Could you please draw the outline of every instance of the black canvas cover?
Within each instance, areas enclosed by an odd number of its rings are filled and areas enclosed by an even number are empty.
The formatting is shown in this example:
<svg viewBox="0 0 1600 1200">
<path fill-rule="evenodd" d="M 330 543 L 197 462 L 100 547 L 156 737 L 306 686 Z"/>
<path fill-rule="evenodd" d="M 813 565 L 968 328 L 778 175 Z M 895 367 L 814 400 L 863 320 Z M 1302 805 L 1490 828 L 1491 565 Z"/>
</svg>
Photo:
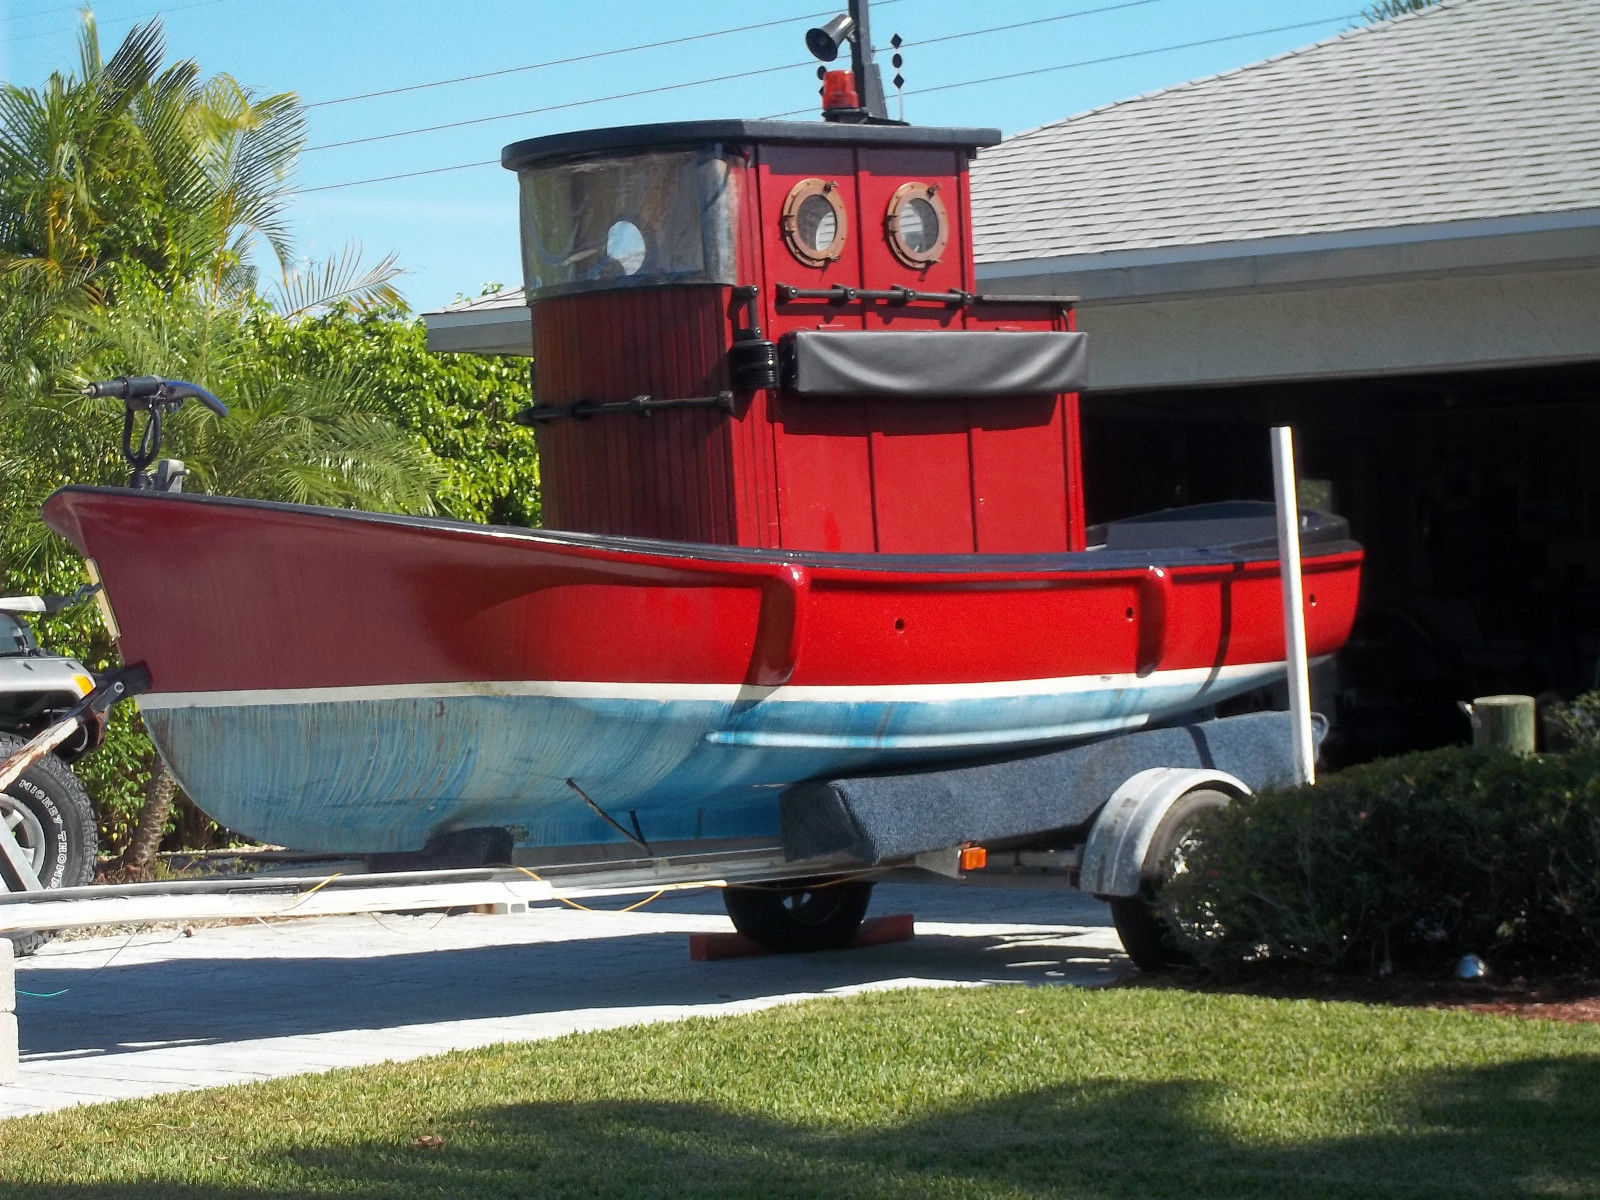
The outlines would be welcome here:
<svg viewBox="0 0 1600 1200">
<path fill-rule="evenodd" d="M 883 863 L 966 842 L 991 842 L 1081 826 L 1092 818 L 1123 782 L 1147 767 L 1205 767 L 1229 772 L 1254 790 L 1292 784 L 1294 777 L 1290 713 L 1262 712 L 1109 736 L 1097 741 L 984 762 L 806 782 L 790 786 L 780 795 L 780 821 L 784 851 L 791 860 L 842 854 L 866 864 Z M 1314 737 L 1319 743 L 1327 722 L 1314 714 Z"/>
<path fill-rule="evenodd" d="M 1065 393 L 1082 390 L 1087 375 L 1087 336 L 1083 333 L 1047 331 L 889 331 L 805 331 L 786 334 L 780 344 L 784 387 L 800 396 L 873 396 L 915 398 L 996 397 Z"/>
</svg>

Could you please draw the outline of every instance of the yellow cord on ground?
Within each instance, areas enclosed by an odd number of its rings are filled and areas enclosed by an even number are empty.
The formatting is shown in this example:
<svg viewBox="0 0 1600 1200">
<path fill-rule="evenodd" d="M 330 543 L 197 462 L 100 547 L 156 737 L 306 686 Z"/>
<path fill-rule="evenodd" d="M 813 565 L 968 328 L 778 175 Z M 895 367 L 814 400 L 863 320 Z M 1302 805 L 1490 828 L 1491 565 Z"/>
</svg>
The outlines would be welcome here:
<svg viewBox="0 0 1600 1200">
<path fill-rule="evenodd" d="M 319 891 L 343 874 L 342 872 L 335 872 L 319 882 L 308 891 L 297 898 L 295 902 L 285 909 L 272 915 L 278 917 L 287 915 L 303 904 Z"/>
<path fill-rule="evenodd" d="M 646 898 L 618 910 L 596 909 L 559 895 L 553 894 L 553 898 L 560 903 L 576 910 L 587 912 L 604 912 L 625 913 L 634 911 L 647 905 L 673 888 L 662 888 Z M 514 868 L 536 881 L 553 888 L 556 886 L 528 868 L 513 864 Z"/>
</svg>

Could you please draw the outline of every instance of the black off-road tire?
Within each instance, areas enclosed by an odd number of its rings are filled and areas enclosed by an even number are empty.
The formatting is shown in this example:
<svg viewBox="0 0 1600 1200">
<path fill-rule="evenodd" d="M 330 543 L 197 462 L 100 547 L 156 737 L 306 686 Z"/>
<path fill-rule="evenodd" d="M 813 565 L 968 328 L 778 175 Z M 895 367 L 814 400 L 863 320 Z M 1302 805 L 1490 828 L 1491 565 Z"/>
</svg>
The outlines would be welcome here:
<svg viewBox="0 0 1600 1200">
<path fill-rule="evenodd" d="M 1183 867 L 1182 850 L 1202 814 L 1224 807 L 1232 800 L 1226 792 L 1203 787 L 1185 794 L 1172 805 L 1157 828 L 1144 860 L 1140 892 L 1136 895 L 1110 898 L 1112 920 L 1127 955 L 1140 970 L 1154 973 L 1193 963 L 1192 953 L 1182 945 L 1161 901 L 1161 890 Z"/>
<path fill-rule="evenodd" d="M 45 888 L 81 886 L 93 882 L 98 844 L 97 825 L 89 796 L 71 770 L 54 755 L 47 755 L 23 773 L 0 796 L 0 814 L 7 820 Z M 41 932 L 21 932 L 8 935 L 18 958 L 32 953 L 54 935 Z M 0 760 L 24 746 L 24 738 L 0 733 Z"/>
<path fill-rule="evenodd" d="M 769 950 L 779 953 L 797 953 L 842 948 L 851 942 L 865 917 L 873 886 L 871 882 L 846 878 L 818 878 L 757 885 L 729 886 L 722 891 L 725 908 L 737 931 Z"/>
</svg>

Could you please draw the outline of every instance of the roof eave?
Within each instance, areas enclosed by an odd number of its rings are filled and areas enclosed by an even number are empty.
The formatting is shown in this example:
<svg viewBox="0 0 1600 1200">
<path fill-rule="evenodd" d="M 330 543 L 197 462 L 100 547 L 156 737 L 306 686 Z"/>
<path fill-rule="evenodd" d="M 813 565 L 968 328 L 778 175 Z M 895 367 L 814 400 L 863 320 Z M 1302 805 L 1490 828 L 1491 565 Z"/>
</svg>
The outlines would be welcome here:
<svg viewBox="0 0 1600 1200">
<path fill-rule="evenodd" d="M 1280 236 L 1243 241 L 1174 245 L 992 261 L 977 263 L 979 281 L 999 291 L 1035 291 L 1048 280 L 1051 286 L 1068 286 L 1086 302 L 1129 302 L 1161 297 L 1347 283 L 1543 265 L 1552 268 L 1600 261 L 1600 208 L 1505 217 Z"/>
</svg>

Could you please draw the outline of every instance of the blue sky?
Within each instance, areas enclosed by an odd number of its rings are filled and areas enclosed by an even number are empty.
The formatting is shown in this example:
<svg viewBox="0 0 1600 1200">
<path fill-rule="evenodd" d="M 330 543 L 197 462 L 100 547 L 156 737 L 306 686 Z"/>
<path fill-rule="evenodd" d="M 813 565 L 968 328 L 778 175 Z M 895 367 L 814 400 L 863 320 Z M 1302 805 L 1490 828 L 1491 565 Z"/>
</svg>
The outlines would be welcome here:
<svg viewBox="0 0 1600 1200">
<path fill-rule="evenodd" d="M 428 311 L 492 282 L 518 284 L 515 188 L 511 174 L 492 164 L 380 183 L 356 181 L 496 160 L 505 142 L 569 129 L 712 117 L 761 117 L 815 109 L 817 82 L 802 37 L 829 7 L 807 0 L 571 3 L 554 0 L 178 0 L 161 10 L 150 0 L 105 0 L 94 6 L 107 54 L 134 22 L 162 12 L 170 58 L 193 57 L 206 74 L 226 72 L 259 92 L 295 91 L 309 107 L 310 148 L 301 160 L 292 219 L 300 252 L 319 258 L 357 241 L 371 259 L 393 250 L 407 271 L 398 283 L 414 309 Z M 1269 57 L 1340 32 L 1368 0 L 1035 0 L 980 4 L 943 0 L 874 0 L 872 24 L 887 80 L 890 35 L 904 38 L 905 118 L 917 124 L 994 126 L 1010 134 L 1125 98 Z M 52 71 L 74 69 L 78 10 L 65 0 L 0 0 L 0 78 L 35 87 Z M 639 51 L 626 48 L 766 22 L 774 26 Z M 433 88 L 416 86 L 493 70 L 507 74 Z M 394 138 L 385 134 L 463 122 L 455 128 Z M 405 86 L 400 94 L 327 103 Z M 713 77 L 759 71 L 744 78 L 696 84 Z M 518 69 L 582 56 L 582 62 Z"/>
</svg>

